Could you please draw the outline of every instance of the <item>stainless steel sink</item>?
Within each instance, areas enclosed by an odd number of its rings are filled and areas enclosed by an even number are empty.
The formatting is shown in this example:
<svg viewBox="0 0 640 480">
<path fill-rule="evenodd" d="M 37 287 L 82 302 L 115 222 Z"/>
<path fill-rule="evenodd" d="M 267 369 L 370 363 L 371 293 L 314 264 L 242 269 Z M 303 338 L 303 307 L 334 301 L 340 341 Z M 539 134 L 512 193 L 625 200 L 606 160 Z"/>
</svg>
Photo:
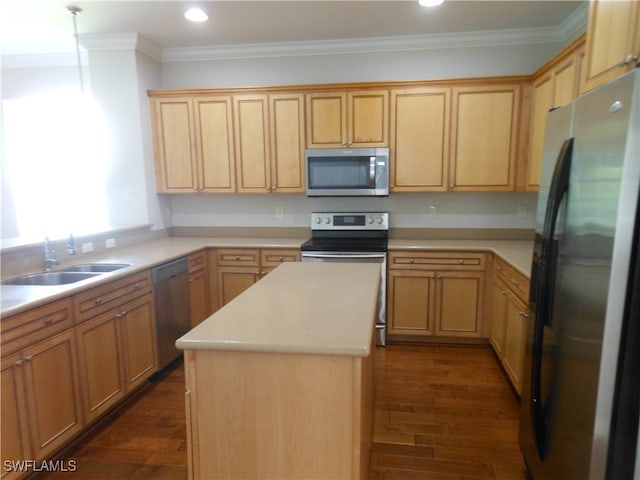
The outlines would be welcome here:
<svg viewBox="0 0 640 480">
<path fill-rule="evenodd" d="M 95 263 L 91 264 L 81 264 L 68 267 L 58 270 L 61 272 L 86 272 L 101 273 L 112 272 L 124 268 L 131 266 L 131 264 L 127 263 Z"/>
<path fill-rule="evenodd" d="M 50 286 L 70 284 L 100 275 L 100 273 L 84 272 L 53 271 L 51 272 L 38 273 L 26 275 L 3 281 L 2 284 L 7 285 L 38 286 Z"/>
</svg>

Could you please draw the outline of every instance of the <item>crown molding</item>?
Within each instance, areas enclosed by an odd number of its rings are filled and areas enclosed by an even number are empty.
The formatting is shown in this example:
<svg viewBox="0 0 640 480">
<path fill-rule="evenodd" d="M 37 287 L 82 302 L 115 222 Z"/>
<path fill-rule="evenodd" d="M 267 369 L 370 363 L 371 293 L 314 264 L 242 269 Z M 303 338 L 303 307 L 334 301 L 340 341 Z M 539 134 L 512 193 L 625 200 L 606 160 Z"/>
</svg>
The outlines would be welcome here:
<svg viewBox="0 0 640 480">
<path fill-rule="evenodd" d="M 138 51 L 160 62 L 181 62 L 235 59 L 354 54 L 411 51 L 514 45 L 523 45 L 553 43 L 568 43 L 585 31 L 588 19 L 588 2 L 584 3 L 558 27 L 486 31 L 462 33 L 402 36 L 301 42 L 246 44 L 223 46 L 172 48 L 162 49 L 146 38 L 136 33 L 100 35 L 79 35 L 79 42 L 86 50 L 123 50 Z M 71 66 L 77 64 L 75 53 L 56 53 L 33 55 L 3 55 L 0 59 L 2 69 L 38 67 Z M 87 53 L 82 52 L 82 63 L 87 64 Z"/>
</svg>

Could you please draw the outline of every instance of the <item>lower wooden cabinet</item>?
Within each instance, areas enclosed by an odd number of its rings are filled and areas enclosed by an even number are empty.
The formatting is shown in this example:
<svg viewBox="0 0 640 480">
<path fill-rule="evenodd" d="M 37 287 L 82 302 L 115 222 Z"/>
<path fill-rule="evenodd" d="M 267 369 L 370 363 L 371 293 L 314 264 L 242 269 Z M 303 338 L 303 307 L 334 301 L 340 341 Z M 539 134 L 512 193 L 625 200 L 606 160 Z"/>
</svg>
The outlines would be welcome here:
<svg viewBox="0 0 640 480">
<path fill-rule="evenodd" d="M 528 313 L 527 300 L 529 282 L 524 276 L 500 259 L 495 259 L 492 287 L 492 310 L 490 342 L 517 393 L 520 394 L 524 363 Z"/>
<path fill-rule="evenodd" d="M 80 398 L 80 385 L 78 373 L 74 330 L 68 330 L 49 339 L 26 348 L 16 355 L 2 359 L 2 460 L 20 460 L 13 455 L 29 459 L 42 460 L 54 452 L 76 435 L 83 427 Z"/>
<path fill-rule="evenodd" d="M 401 340 L 406 334 L 409 338 L 448 337 L 479 337 L 483 336 L 482 323 L 484 303 L 484 275 L 485 254 L 464 252 L 391 252 L 389 256 L 387 299 L 387 311 L 388 335 L 391 340 Z"/>
<path fill-rule="evenodd" d="M 208 298 L 208 275 L 207 252 L 202 251 L 189 256 L 189 275 L 188 279 L 189 283 L 190 308 L 191 314 L 191 327 L 193 328 L 207 318 L 210 313 Z"/>
<path fill-rule="evenodd" d="M 88 421 L 93 421 L 114 405 L 129 392 L 133 390 L 146 380 L 156 369 L 155 334 L 153 320 L 153 298 L 148 294 L 143 297 L 130 302 L 113 311 L 103 314 L 76 327 L 83 395 L 83 407 Z"/>
<path fill-rule="evenodd" d="M 214 311 L 228 303 L 283 262 L 300 261 L 300 251 L 291 249 L 217 249 L 214 255 L 216 259 L 212 262 L 212 267 L 215 271 L 215 286 L 211 291 L 212 296 L 217 297 L 211 303 L 215 306 Z"/>
</svg>

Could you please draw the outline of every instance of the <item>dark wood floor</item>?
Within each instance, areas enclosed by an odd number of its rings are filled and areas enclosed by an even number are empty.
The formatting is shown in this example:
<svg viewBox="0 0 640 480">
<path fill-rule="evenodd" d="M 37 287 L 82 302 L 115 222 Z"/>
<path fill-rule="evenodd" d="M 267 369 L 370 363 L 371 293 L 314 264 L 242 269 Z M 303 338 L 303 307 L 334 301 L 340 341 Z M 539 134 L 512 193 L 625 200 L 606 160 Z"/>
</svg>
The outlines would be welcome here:
<svg viewBox="0 0 640 480">
<path fill-rule="evenodd" d="M 490 348 L 432 346 L 424 347 L 388 346 L 376 350 L 376 372 L 377 390 L 375 427 L 371 466 L 371 479 L 404 480 L 497 479 L 522 480 L 522 462 L 517 445 L 518 405 Z M 178 364 L 137 398 L 120 411 L 107 425 L 98 429 L 65 454 L 65 459 L 77 461 L 77 472 L 42 475 L 38 478 L 57 479 L 183 479 L 187 478 L 184 403 L 184 379 L 182 365 Z"/>
</svg>

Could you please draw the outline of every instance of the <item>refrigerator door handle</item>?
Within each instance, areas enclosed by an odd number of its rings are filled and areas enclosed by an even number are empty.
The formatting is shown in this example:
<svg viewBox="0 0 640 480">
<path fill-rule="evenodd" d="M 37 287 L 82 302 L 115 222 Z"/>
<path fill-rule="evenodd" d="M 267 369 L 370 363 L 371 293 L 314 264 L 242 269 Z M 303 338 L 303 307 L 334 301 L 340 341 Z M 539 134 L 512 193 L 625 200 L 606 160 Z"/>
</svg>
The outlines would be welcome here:
<svg viewBox="0 0 640 480">
<path fill-rule="evenodd" d="M 542 403 L 541 376 L 545 326 L 551 326 L 557 259 L 557 242 L 554 238 L 556 225 L 562 202 L 568 190 L 574 139 L 569 137 L 563 144 L 560 150 L 551 182 L 545 216 L 540 257 L 536 279 L 536 285 L 531 286 L 530 295 L 536 295 L 535 303 L 535 317 L 534 334 L 532 348 L 531 395 L 531 417 L 537 451 L 542 460 L 545 456 L 545 446 L 546 424 Z"/>
</svg>

